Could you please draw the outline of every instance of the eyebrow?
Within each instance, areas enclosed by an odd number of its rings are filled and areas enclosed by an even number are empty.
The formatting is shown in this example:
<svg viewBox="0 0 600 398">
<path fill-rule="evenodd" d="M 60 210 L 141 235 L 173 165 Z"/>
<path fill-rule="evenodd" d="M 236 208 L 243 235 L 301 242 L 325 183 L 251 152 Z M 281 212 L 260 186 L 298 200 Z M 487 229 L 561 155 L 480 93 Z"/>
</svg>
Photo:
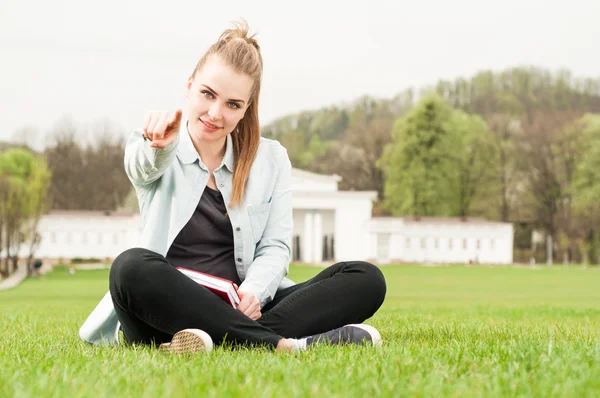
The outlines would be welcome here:
<svg viewBox="0 0 600 398">
<path fill-rule="evenodd" d="M 213 93 L 216 96 L 218 96 L 217 92 L 210 87 L 204 84 L 201 85 L 203 86 Z M 244 104 L 246 102 L 240 99 L 229 99 L 229 101 L 234 102 L 236 102 Z"/>
</svg>

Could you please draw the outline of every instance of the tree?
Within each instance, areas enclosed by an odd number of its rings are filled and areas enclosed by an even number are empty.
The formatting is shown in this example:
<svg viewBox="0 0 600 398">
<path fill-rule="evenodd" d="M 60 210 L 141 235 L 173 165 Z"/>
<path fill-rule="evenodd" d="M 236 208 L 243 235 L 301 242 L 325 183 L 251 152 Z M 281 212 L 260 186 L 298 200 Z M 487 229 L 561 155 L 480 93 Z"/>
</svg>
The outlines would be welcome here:
<svg viewBox="0 0 600 398">
<path fill-rule="evenodd" d="M 45 151 L 45 155 L 50 169 L 52 170 L 52 180 L 50 192 L 54 200 L 54 209 L 71 210 L 82 209 L 80 204 L 82 196 L 88 198 L 85 189 L 85 182 L 87 178 L 85 174 L 86 162 L 83 149 L 80 143 L 81 138 L 78 139 L 77 128 L 73 122 L 68 120 L 63 120 L 56 125 L 49 138 L 50 142 Z"/>
<path fill-rule="evenodd" d="M 532 112 L 523 123 L 523 130 L 524 134 L 520 147 L 520 156 L 526 175 L 528 186 L 528 199 L 538 224 L 553 242 L 558 242 L 560 228 L 565 232 L 570 242 L 574 241 L 574 235 L 571 194 L 573 188 L 575 164 L 577 158 L 583 150 L 580 127 L 577 121 L 581 116 L 579 112 L 573 111 L 556 111 L 551 113 L 543 112 Z"/>
<path fill-rule="evenodd" d="M 42 215 L 46 214 L 51 207 L 52 203 L 51 199 L 48 195 L 51 182 L 51 174 L 46 161 L 43 157 L 37 157 L 33 159 L 33 165 L 31 173 L 28 179 L 27 200 L 23 205 L 26 206 L 26 211 L 27 217 L 24 224 L 24 239 L 28 249 L 27 264 L 28 275 L 33 274 L 34 258 L 35 254 L 41 242 L 41 237 L 38 231 L 38 226 Z"/>
<path fill-rule="evenodd" d="M 328 149 L 329 143 L 323 143 L 317 134 L 311 136 L 307 149 L 299 155 L 299 160 L 298 162 L 306 168 L 310 168 L 309 166 L 314 163 L 315 159 L 323 156 L 327 153 Z"/>
<path fill-rule="evenodd" d="M 451 215 L 452 211 L 450 191 L 451 187 L 449 169 L 451 165 L 449 150 L 453 145 L 452 118 L 453 108 L 444 100 L 436 96 L 428 96 L 405 116 L 397 121 L 393 134 L 392 142 L 386 146 L 380 164 L 386 175 L 384 206 L 394 215 L 431 216 Z"/>
<path fill-rule="evenodd" d="M 23 149 L 11 149 L 0 154 L 0 251 L 3 247 L 6 255 L 2 270 L 2 274 L 9 274 L 17 265 L 19 250 L 22 244 L 30 240 L 28 257 L 32 260 L 39 237 L 37 226 L 41 216 L 49 206 L 49 202 L 47 194 L 50 180 L 50 173 L 43 158 L 37 157 L 27 150 Z M 33 265 L 30 260 L 28 266 Z"/>
<path fill-rule="evenodd" d="M 92 132 L 94 140 L 84 151 L 85 167 L 85 179 L 83 183 L 85 194 L 79 201 L 78 207 L 84 209 L 111 211 L 116 209 L 122 204 L 132 185 L 126 176 L 123 165 L 125 142 L 121 136 L 115 133 L 116 129 L 106 123 L 96 125 Z"/>
<path fill-rule="evenodd" d="M 311 169 L 316 172 L 341 175 L 340 189 L 349 190 L 373 190 L 378 192 L 378 200 L 382 202 L 384 193 L 384 173 L 377 165 L 377 161 L 381 157 L 384 148 L 391 140 L 391 133 L 394 121 L 394 114 L 384 106 L 376 105 L 380 109 L 371 109 L 372 116 L 368 117 L 358 109 L 353 113 L 353 121 L 345 133 L 343 141 L 330 143 L 327 151 L 320 156 L 315 158 Z M 321 145 L 326 147 L 327 143 Z"/>
<path fill-rule="evenodd" d="M 91 131 L 92 142 L 82 138 L 83 131 L 75 126 L 72 122 L 66 120 L 57 124 L 51 135 L 51 142 L 44 152 L 52 173 L 51 193 L 54 200 L 54 209 L 69 210 L 96 210 L 113 211 L 121 205 L 130 189 L 130 183 L 126 176 L 123 165 L 125 143 L 122 135 L 117 133 L 117 129 L 107 123 L 96 124 Z"/>
<path fill-rule="evenodd" d="M 520 133 L 520 121 L 514 117 L 508 114 L 495 114 L 489 116 L 487 120 L 492 136 L 492 144 L 494 156 L 494 160 L 493 173 L 495 182 L 491 187 L 490 195 L 492 198 L 492 202 L 497 210 L 495 216 L 505 223 L 511 221 L 511 213 L 519 202 L 519 174 L 517 146 Z"/>
<path fill-rule="evenodd" d="M 380 163 L 385 171 L 387 179 L 385 187 L 386 206 L 393 214 L 421 216 L 454 216 L 467 217 L 471 214 L 474 201 L 483 188 L 490 183 L 493 157 L 492 137 L 484 120 L 476 115 L 471 115 L 453 108 L 440 97 L 433 95 L 424 99 L 405 117 L 399 120 L 395 128 L 393 141 L 386 149 Z"/>
<path fill-rule="evenodd" d="M 297 131 L 288 134 L 282 135 L 280 139 L 280 143 L 287 149 L 289 158 L 291 162 L 294 167 L 304 167 L 303 160 L 303 155 L 306 150 L 307 145 L 306 141 L 306 137 L 304 133 Z"/>
<path fill-rule="evenodd" d="M 22 209 L 20 205 L 24 200 L 26 184 L 24 180 L 16 175 L 11 175 L 9 170 L 6 167 L 8 162 L 3 159 L 0 162 L 0 190 L 0 229 L 3 239 L 0 243 L 0 249 L 4 249 L 5 255 L 1 271 L 3 275 L 10 275 L 16 267 L 18 258 L 16 253 L 21 243 L 20 226 L 23 216 Z"/>
<path fill-rule="evenodd" d="M 365 150 L 342 141 L 334 141 L 329 144 L 327 153 L 320 158 L 316 160 L 310 170 L 316 172 L 326 174 L 336 174 L 342 177 L 339 188 L 343 190 L 368 190 L 373 189 L 373 181 L 370 176 L 370 171 L 373 165 L 368 160 L 367 155 Z"/>
<path fill-rule="evenodd" d="M 587 207 L 600 207 L 600 115 L 596 115 L 588 114 L 582 118 L 582 123 L 584 127 L 583 135 L 583 139 L 586 150 L 582 155 L 576 166 L 575 173 L 575 185 L 574 189 L 575 195 L 575 203 L 578 208 L 583 209 Z"/>
<path fill-rule="evenodd" d="M 345 141 L 350 145 L 354 147 L 359 148 L 363 151 L 366 164 L 364 169 L 365 177 L 369 182 L 365 185 L 356 187 L 356 189 L 365 190 L 375 190 L 378 194 L 378 202 L 384 201 L 384 189 L 385 177 L 382 169 L 377 164 L 383 153 L 385 146 L 391 142 L 392 138 L 392 131 L 396 115 L 389 109 L 388 104 L 376 104 L 372 117 L 356 120 L 346 133 Z"/>
<path fill-rule="evenodd" d="M 580 124 L 583 128 L 583 135 L 582 140 L 584 149 L 575 167 L 573 190 L 573 205 L 579 221 L 578 228 L 580 233 L 576 240 L 582 259 L 586 263 L 591 259 L 596 261 L 600 260 L 600 214 L 600 115 L 594 114 L 588 114 L 583 117 Z"/>
<path fill-rule="evenodd" d="M 494 162 L 494 151 L 492 137 L 485 121 L 477 115 L 469 115 L 456 109 L 451 115 L 451 140 L 452 146 L 449 152 L 451 163 L 449 171 L 454 193 L 455 205 L 454 214 L 464 218 L 468 217 L 471 213 L 473 203 L 478 193 L 487 188 L 491 182 Z"/>
</svg>

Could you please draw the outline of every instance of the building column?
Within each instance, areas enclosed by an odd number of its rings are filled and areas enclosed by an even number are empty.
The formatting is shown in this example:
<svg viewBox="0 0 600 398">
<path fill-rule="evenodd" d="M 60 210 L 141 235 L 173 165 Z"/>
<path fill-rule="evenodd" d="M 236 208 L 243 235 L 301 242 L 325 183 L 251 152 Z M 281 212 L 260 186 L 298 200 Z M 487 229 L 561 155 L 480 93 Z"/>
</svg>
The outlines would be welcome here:
<svg viewBox="0 0 600 398">
<path fill-rule="evenodd" d="M 312 210 L 306 210 L 304 221 L 304 230 L 303 237 L 301 245 L 302 255 L 302 261 L 306 263 L 310 263 L 313 259 L 312 255 L 313 251 L 313 214 Z"/>
<path fill-rule="evenodd" d="M 317 264 L 323 262 L 323 244 L 322 221 L 322 216 L 321 212 L 317 210 L 314 214 L 313 222 L 314 226 L 313 231 L 313 263 Z"/>
</svg>

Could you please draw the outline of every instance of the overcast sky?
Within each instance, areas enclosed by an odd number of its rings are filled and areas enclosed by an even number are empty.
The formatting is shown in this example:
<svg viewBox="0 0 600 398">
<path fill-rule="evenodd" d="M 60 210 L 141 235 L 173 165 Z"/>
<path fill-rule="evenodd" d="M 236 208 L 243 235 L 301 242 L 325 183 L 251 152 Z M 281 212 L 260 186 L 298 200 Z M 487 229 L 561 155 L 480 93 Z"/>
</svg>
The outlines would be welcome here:
<svg viewBox="0 0 600 398">
<path fill-rule="evenodd" d="M 551 69 L 568 68 L 579 76 L 600 77 L 599 22 L 600 0 L 465 0 L 397 1 L 361 0 L 350 6 L 350 1 L 309 0 L 294 2 L 237 1 L 139 0 L 0 0 L 0 140 L 10 139 L 18 129 L 28 125 L 44 133 L 67 114 L 82 125 L 106 118 L 128 132 L 140 125 L 149 109 L 172 109 L 183 106 L 186 81 L 198 58 L 229 24 L 240 17 L 247 19 L 262 48 L 265 65 L 261 101 L 261 120 L 263 124 L 288 113 L 349 101 L 364 94 L 380 97 L 390 97 L 408 87 L 421 87 L 443 78 L 467 77 L 482 69 L 499 70 L 516 65 L 535 65 Z"/>
</svg>

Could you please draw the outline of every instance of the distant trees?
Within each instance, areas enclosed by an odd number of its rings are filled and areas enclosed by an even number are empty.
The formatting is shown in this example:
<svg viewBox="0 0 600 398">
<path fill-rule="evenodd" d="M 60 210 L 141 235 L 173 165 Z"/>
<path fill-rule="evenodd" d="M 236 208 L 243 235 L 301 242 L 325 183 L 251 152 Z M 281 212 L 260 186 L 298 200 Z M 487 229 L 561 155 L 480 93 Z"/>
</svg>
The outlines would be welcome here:
<svg viewBox="0 0 600 398">
<path fill-rule="evenodd" d="M 27 266 L 31 273 L 33 265 L 33 257 L 41 238 L 36 230 L 40 218 L 50 206 L 51 202 L 48 196 L 48 192 L 50 185 L 51 173 L 44 158 L 25 149 L 13 148 L 0 153 L 0 251 L 4 251 L 5 255 L 0 265 L 0 272 L 4 275 L 9 274 L 16 268 L 20 246 L 24 243 L 29 250 Z"/>
<path fill-rule="evenodd" d="M 125 174 L 123 163 L 125 140 L 122 135 L 107 123 L 95 125 L 91 131 L 91 140 L 86 139 L 85 132 L 67 120 L 63 120 L 56 125 L 49 138 L 49 144 L 45 149 L 44 154 L 52 171 L 52 182 L 50 191 L 54 200 L 52 209 L 69 210 L 96 210 L 113 211 L 121 205 L 132 188 L 130 183 Z"/>
<path fill-rule="evenodd" d="M 12 145 L 6 145 L 0 152 L 0 252 L 4 253 L 0 266 L 0 272 L 5 275 L 11 273 L 17 265 L 19 247 L 27 248 L 27 265 L 30 272 L 33 266 L 33 259 L 41 238 L 37 231 L 40 217 L 51 209 L 70 210 L 96 210 L 113 211 L 123 205 L 132 188 L 124 172 L 123 163 L 125 141 L 122 135 L 107 123 L 97 124 L 91 129 L 91 141 L 86 135 L 86 131 L 67 120 L 61 120 L 50 134 L 49 143 L 41 154 L 28 148 L 37 137 L 35 130 L 27 127 L 14 134 Z"/>
<path fill-rule="evenodd" d="M 376 190 L 379 194 L 374 210 L 376 214 L 481 217 L 515 223 L 519 227 L 539 230 L 552 240 L 554 250 L 566 261 L 574 258 L 600 262 L 600 230 L 596 226 L 600 220 L 600 176 L 598 160 L 600 156 L 600 80 L 574 77 L 569 71 L 562 70 L 555 73 L 539 68 L 519 67 L 498 72 L 483 71 L 470 78 L 441 81 L 418 92 L 407 90 L 388 100 L 363 97 L 347 105 L 287 116 L 265 127 L 264 134 L 279 139 L 292 155 L 293 166 L 344 177 L 339 187 L 351 190 Z M 325 152 L 322 156 L 305 156 L 316 151 L 309 144 L 317 135 Z M 531 243 L 518 241 L 515 246 L 520 249 Z M 517 237 L 527 236 L 518 230 Z"/>
<path fill-rule="evenodd" d="M 279 140 L 287 149 L 294 167 L 300 168 L 320 173 L 341 175 L 340 189 L 349 190 L 374 190 L 378 192 L 379 201 L 383 201 L 384 181 L 384 173 L 377 163 L 383 152 L 385 145 L 391 141 L 391 131 L 396 118 L 412 106 L 412 92 L 407 91 L 390 100 L 378 100 L 366 95 L 343 107 L 331 107 L 312 112 L 306 112 L 282 118 L 263 128 L 263 135 Z"/>
</svg>

